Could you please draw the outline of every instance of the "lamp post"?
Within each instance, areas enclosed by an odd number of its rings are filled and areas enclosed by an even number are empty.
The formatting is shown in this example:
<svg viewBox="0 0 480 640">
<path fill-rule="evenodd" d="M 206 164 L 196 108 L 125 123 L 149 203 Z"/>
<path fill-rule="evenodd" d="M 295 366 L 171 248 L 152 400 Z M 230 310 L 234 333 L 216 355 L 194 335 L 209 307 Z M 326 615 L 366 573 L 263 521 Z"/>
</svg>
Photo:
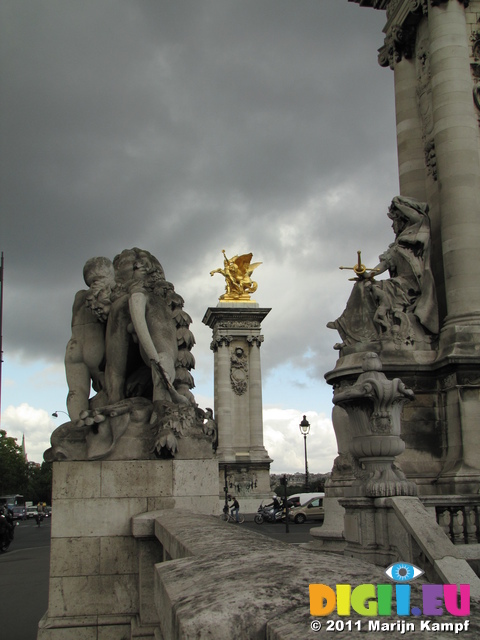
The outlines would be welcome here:
<svg viewBox="0 0 480 640">
<path fill-rule="evenodd" d="M 307 436 L 310 430 L 310 424 L 307 420 L 305 414 L 299 426 L 299 428 L 301 433 L 304 437 L 305 464 L 305 489 L 308 490 L 309 486 L 308 466 L 307 457 Z"/>
<path fill-rule="evenodd" d="M 59 410 L 55 410 L 51 415 L 54 417 L 58 417 L 58 413 L 63 413 L 69 417 L 69 414 L 64 411 Z"/>
</svg>

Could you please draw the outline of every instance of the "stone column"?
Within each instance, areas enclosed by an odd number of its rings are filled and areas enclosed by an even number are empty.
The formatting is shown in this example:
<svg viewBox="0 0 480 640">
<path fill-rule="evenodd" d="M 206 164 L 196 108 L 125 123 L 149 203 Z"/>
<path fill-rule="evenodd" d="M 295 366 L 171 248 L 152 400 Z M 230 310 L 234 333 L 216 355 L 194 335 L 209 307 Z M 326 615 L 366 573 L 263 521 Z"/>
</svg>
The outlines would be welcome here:
<svg viewBox="0 0 480 640">
<path fill-rule="evenodd" d="M 394 66 L 395 80 L 395 96 L 397 137 L 400 192 L 403 196 L 415 198 L 422 202 L 427 201 L 425 174 L 425 159 L 422 138 L 422 123 L 418 110 L 416 86 L 416 75 L 415 60 L 403 58 Z"/>
<path fill-rule="evenodd" d="M 228 492 L 239 497 L 242 512 L 257 511 L 259 501 L 267 497 L 270 491 L 269 478 L 270 459 L 263 443 L 262 383 L 260 357 L 260 346 L 263 341 L 261 323 L 271 309 L 261 309 L 256 302 L 233 302 L 222 302 L 206 311 L 203 322 L 212 329 L 213 336 L 212 347 L 214 354 L 214 381 L 215 419 L 218 427 L 219 497 L 224 500 L 225 477 L 228 485 Z"/>
<path fill-rule="evenodd" d="M 262 389 L 261 364 L 260 357 L 260 347 L 263 341 L 263 336 L 248 336 L 247 340 L 251 346 L 250 355 L 250 455 L 253 460 L 266 459 L 268 455 L 263 443 L 263 418 Z"/>
<path fill-rule="evenodd" d="M 476 340 L 460 336 L 467 326 L 480 326 L 480 260 L 480 217 L 479 213 L 480 191 L 480 165 L 478 147 L 478 128 L 472 96 L 472 81 L 469 62 L 469 47 L 464 2 L 457 0 L 430 0 L 428 17 L 430 37 L 430 61 L 435 149 L 439 192 L 439 200 L 446 294 L 447 312 L 445 327 L 451 329 L 443 334 L 444 351 L 447 344 L 447 356 L 461 342 L 472 343 Z M 471 355 L 470 343 L 467 347 L 459 350 Z"/>
<path fill-rule="evenodd" d="M 230 396 L 230 380 L 229 376 L 230 364 L 229 346 L 231 339 L 229 336 L 223 336 L 212 342 L 212 348 L 214 351 L 214 379 L 218 381 L 214 388 L 215 415 L 217 422 L 223 426 L 218 435 L 219 439 L 217 451 L 222 460 L 227 461 L 235 460 L 232 421 L 232 414 Z"/>
</svg>

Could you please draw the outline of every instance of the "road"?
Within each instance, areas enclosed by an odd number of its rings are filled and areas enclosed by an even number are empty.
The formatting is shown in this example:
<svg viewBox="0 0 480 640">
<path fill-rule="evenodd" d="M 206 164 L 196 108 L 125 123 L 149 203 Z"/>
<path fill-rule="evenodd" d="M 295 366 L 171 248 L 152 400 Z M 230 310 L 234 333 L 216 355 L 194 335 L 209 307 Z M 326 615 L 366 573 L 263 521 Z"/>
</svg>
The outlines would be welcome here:
<svg viewBox="0 0 480 640">
<path fill-rule="evenodd" d="M 15 537 L 8 552 L 0 555 L 0 623 L 1 637 L 7 640 L 35 640 L 37 636 L 37 629 L 39 620 L 47 610 L 48 602 L 48 588 L 50 545 L 50 519 L 46 519 L 39 528 L 34 519 L 21 522 L 15 529 Z"/>
<path fill-rule="evenodd" d="M 286 527 L 285 523 L 264 523 L 260 525 L 255 524 L 247 515 L 246 521 L 241 526 L 249 529 L 255 532 L 280 541 L 295 544 L 307 543 L 312 540 L 309 532 L 311 528 L 321 526 L 320 522 L 311 521 L 301 524 L 289 523 L 289 532 L 286 534 Z"/>
</svg>

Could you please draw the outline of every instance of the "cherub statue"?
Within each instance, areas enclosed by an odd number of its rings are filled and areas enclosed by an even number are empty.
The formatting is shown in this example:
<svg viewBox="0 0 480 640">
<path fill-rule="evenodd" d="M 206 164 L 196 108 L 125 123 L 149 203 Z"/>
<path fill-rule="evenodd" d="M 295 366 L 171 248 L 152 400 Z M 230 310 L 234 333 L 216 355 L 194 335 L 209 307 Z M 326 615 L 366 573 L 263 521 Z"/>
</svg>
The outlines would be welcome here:
<svg viewBox="0 0 480 640">
<path fill-rule="evenodd" d="M 225 279 L 225 293 L 218 299 L 225 301 L 241 301 L 250 300 L 250 294 L 255 292 L 258 286 L 256 282 L 252 281 L 251 276 L 254 270 L 263 263 L 259 262 L 251 264 L 252 253 L 233 256 L 230 260 L 226 255 L 225 250 L 221 250 L 224 256 L 224 265 L 223 269 L 217 269 L 210 271 L 211 277 L 216 273 L 223 275 Z"/>
</svg>

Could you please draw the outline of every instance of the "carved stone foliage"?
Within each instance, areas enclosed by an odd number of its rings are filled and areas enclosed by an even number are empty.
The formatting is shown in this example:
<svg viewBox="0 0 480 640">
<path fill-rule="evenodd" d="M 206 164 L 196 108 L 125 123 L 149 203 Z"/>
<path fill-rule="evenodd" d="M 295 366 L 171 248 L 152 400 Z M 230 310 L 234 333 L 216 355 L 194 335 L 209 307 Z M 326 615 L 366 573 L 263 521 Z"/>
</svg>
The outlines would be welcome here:
<svg viewBox="0 0 480 640">
<path fill-rule="evenodd" d="M 438 310 L 433 277 L 430 264 L 430 221 L 428 215 L 428 206 L 415 200 L 398 196 L 393 199 L 388 215 L 393 221 L 393 227 L 396 235 L 395 242 L 381 255 L 379 264 L 372 270 L 361 273 L 357 278 L 344 312 L 334 321 L 328 323 L 326 327 L 338 330 L 343 342 L 335 346 L 343 355 L 347 352 L 377 350 L 433 349 L 438 331 Z M 375 276 L 388 270 L 390 278 L 376 281 Z"/>
<path fill-rule="evenodd" d="M 244 351 L 241 347 L 236 347 L 231 355 L 230 366 L 230 378 L 233 391 L 238 395 L 242 395 L 247 391 L 248 385 L 248 358 Z"/>
<path fill-rule="evenodd" d="M 381 371 L 382 366 L 378 354 L 371 352 L 364 355 L 362 366 L 364 373 L 360 374 L 356 382 L 350 387 L 334 390 L 333 403 L 346 411 L 349 417 L 351 441 L 350 451 L 359 464 L 353 470 L 357 478 L 354 484 L 357 494 L 372 497 L 402 495 L 416 495 L 416 485 L 408 480 L 395 463 L 395 458 L 405 450 L 405 444 L 401 438 L 401 413 L 404 404 L 414 398 L 413 390 L 407 388 L 399 378 L 389 380 Z"/>
</svg>

